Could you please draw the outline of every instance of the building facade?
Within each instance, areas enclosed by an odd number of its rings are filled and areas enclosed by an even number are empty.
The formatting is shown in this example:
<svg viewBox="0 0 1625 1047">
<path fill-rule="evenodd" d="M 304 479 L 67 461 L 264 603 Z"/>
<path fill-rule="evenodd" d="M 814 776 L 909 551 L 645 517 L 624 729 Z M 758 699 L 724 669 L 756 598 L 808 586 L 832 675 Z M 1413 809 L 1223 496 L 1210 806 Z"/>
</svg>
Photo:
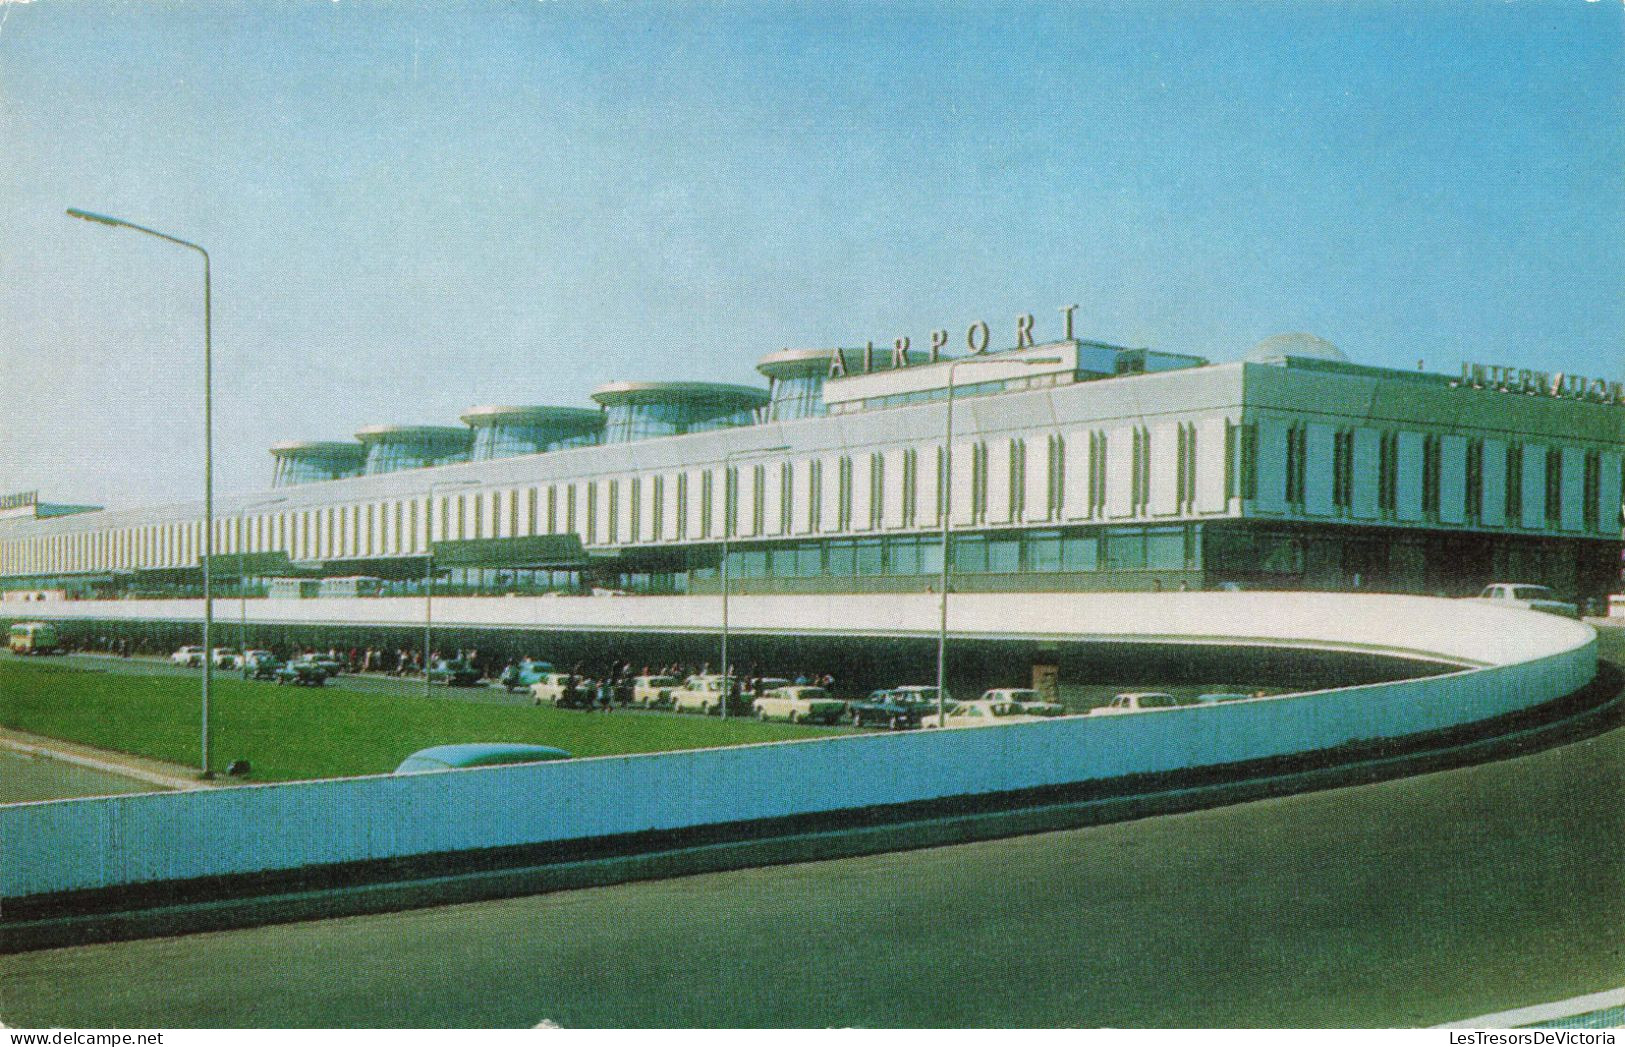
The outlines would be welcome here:
<svg viewBox="0 0 1625 1047">
<path fill-rule="evenodd" d="M 383 578 L 382 594 L 416 592 L 431 543 L 524 539 L 577 535 L 579 555 L 527 560 L 523 555 L 453 572 L 447 591 L 504 593 L 594 586 L 637 592 L 716 592 L 724 536 L 734 592 L 924 591 L 938 584 L 946 513 L 956 591 L 1053 591 L 1239 587 L 1467 594 L 1491 580 L 1538 582 L 1590 599 L 1615 589 L 1619 581 L 1625 406 L 1571 387 L 1489 387 L 1470 378 L 1358 366 L 1316 338 L 1292 336 L 1263 343 L 1242 361 L 1226 363 L 1071 340 L 952 360 L 887 355 L 868 370 L 837 350 L 784 350 L 761 362 L 775 390 L 669 382 L 615 383 L 596 392 L 605 423 L 572 414 L 570 437 L 531 436 L 553 449 L 528 453 L 522 442 L 468 457 L 478 434 L 397 426 L 362 431 L 370 450 L 362 474 L 280 486 L 271 505 L 263 493 L 216 500 L 215 547 L 219 555 L 280 554 L 300 574 Z M 0 587 L 64 590 L 82 597 L 195 592 L 203 540 L 198 504 L 0 521 Z M 520 409 L 502 408 L 474 420 L 536 423 Z M 952 445 L 945 442 L 948 386 L 954 385 Z"/>
</svg>

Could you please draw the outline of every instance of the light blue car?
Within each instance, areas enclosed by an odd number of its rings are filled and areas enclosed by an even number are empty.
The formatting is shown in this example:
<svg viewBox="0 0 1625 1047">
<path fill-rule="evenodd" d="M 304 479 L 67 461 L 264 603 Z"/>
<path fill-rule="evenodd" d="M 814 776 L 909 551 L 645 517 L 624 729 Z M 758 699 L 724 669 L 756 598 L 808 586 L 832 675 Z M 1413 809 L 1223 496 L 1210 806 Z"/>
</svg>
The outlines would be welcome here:
<svg viewBox="0 0 1625 1047">
<path fill-rule="evenodd" d="M 572 753 L 554 747 L 519 743 L 461 743 L 436 746 L 417 751 L 409 756 L 393 772 L 402 774 L 466 768 L 553 761 L 572 758 Z"/>
</svg>

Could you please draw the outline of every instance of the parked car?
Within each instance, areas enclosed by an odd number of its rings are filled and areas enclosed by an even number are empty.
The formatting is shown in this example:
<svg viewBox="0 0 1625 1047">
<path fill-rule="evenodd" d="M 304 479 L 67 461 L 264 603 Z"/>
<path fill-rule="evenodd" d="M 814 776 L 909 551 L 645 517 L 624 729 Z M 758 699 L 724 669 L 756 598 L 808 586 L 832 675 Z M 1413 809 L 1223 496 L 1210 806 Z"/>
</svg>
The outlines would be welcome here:
<svg viewBox="0 0 1625 1047">
<path fill-rule="evenodd" d="M 724 691 L 724 678 L 719 674 L 703 674 L 688 677 L 681 686 L 672 691 L 672 710 L 678 712 L 688 712 L 693 711 L 708 715 L 721 709 Z"/>
<path fill-rule="evenodd" d="M 662 675 L 641 675 L 633 679 L 630 703 L 635 706 L 646 708 L 654 708 L 668 706 L 672 699 L 672 692 L 682 683 L 677 677 Z"/>
<path fill-rule="evenodd" d="M 935 686 L 903 685 L 890 689 L 891 697 L 905 704 L 923 704 L 929 707 L 926 711 L 935 711 L 938 704 L 938 690 Z M 951 709 L 959 703 L 953 697 L 951 691 L 946 691 L 943 695 L 943 707 Z"/>
<path fill-rule="evenodd" d="M 792 685 L 768 690 L 752 702 L 752 711 L 758 720 L 783 719 L 791 723 L 814 722 L 834 724 L 846 714 L 847 704 L 820 687 Z"/>
<path fill-rule="evenodd" d="M 1118 715 L 1173 708 L 1195 704 L 1190 701 L 1181 699 L 1164 692 L 1127 692 L 1116 695 L 1108 705 L 1090 709 L 1087 715 Z"/>
<path fill-rule="evenodd" d="M 505 668 L 499 678 L 500 685 L 510 693 L 515 693 L 529 688 L 542 679 L 545 675 L 554 671 L 554 664 L 545 660 L 525 658 L 510 664 Z"/>
<path fill-rule="evenodd" d="M 1024 712 L 1034 715 L 1045 716 L 1059 716 L 1065 713 L 1065 707 L 1060 703 L 1046 700 L 1041 693 L 1033 689 L 1004 688 L 986 690 L 981 697 L 981 701 L 998 703 L 1009 702 L 1019 705 Z"/>
<path fill-rule="evenodd" d="M 311 659 L 301 657 L 288 662 L 274 671 L 274 679 L 278 685 L 290 685 L 319 687 L 324 686 L 330 675 L 325 667 Z"/>
<path fill-rule="evenodd" d="M 271 652 L 264 650 L 251 650 L 244 653 L 241 668 L 243 678 L 249 680 L 272 680 L 276 678 L 276 673 L 285 664 Z"/>
<path fill-rule="evenodd" d="M 921 696 L 918 689 L 879 689 L 871 692 L 866 698 L 848 704 L 848 721 L 855 727 L 881 725 L 896 730 L 918 727 L 923 716 L 936 711 L 935 699 Z"/>
<path fill-rule="evenodd" d="M 1476 599 L 1490 601 L 1500 605 L 1557 614 L 1578 619 L 1580 615 L 1578 606 L 1574 603 L 1562 600 L 1551 588 L 1541 585 L 1514 583 L 1492 583 L 1483 589 Z"/>
<path fill-rule="evenodd" d="M 218 669 L 233 669 L 240 667 L 241 655 L 236 649 L 227 647 L 217 647 L 213 649 L 212 660 L 213 666 Z"/>
<path fill-rule="evenodd" d="M 988 727 L 1030 722 L 1043 722 L 1051 717 L 1026 713 L 1018 704 L 1010 702 L 973 701 L 959 704 L 947 713 L 945 720 L 934 712 L 921 718 L 921 726 L 925 728 L 961 728 Z"/>
<path fill-rule="evenodd" d="M 412 753 L 392 773 L 401 774 L 476 767 L 555 761 L 572 758 L 572 753 L 554 747 L 519 743 L 461 743 L 435 746 Z"/>
<path fill-rule="evenodd" d="M 192 668 L 201 668 L 205 654 L 203 646 L 182 646 L 171 654 L 169 660 L 175 665 Z"/>
<path fill-rule="evenodd" d="M 336 654 L 326 653 L 308 652 L 301 656 L 302 660 L 310 661 L 320 666 L 329 677 L 335 677 L 341 675 L 346 667 L 343 662 Z"/>
<path fill-rule="evenodd" d="M 440 683 L 453 687 L 472 687 L 481 685 L 481 673 L 466 659 L 439 659 L 432 662 L 429 671 L 429 683 Z"/>
<path fill-rule="evenodd" d="M 595 700 L 596 681 L 568 673 L 549 673 L 530 687 L 534 704 L 541 705 L 545 704 L 560 708 L 590 708 Z"/>
</svg>

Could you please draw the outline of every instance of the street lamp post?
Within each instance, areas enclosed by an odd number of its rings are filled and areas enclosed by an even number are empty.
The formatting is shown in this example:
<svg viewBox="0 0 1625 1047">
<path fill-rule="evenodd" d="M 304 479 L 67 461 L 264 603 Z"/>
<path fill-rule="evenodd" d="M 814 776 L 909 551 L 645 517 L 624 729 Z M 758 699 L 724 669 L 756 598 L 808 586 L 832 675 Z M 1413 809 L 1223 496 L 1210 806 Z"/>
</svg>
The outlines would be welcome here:
<svg viewBox="0 0 1625 1047">
<path fill-rule="evenodd" d="M 950 562 L 950 541 L 953 481 L 952 464 L 953 415 L 956 371 L 959 367 L 992 364 L 1031 366 L 1055 364 L 1062 362 L 1060 357 L 1029 358 L 1014 360 L 995 357 L 969 357 L 949 362 L 942 467 L 939 483 L 942 499 L 938 648 L 937 653 L 937 724 L 940 729 L 945 726 L 946 702 L 946 655 L 948 624 L 948 601 L 951 571 Z"/>
<path fill-rule="evenodd" d="M 433 525 L 434 494 L 437 489 L 472 486 L 477 485 L 477 480 L 433 481 L 428 488 L 425 522 L 425 607 L 423 653 L 423 696 L 428 699 L 431 695 L 430 670 L 432 635 L 432 600 L 434 585 L 434 566 L 432 542 Z"/>
<path fill-rule="evenodd" d="M 210 256 L 202 246 L 159 231 L 114 217 L 69 208 L 66 213 L 71 217 L 113 227 L 133 230 L 197 252 L 203 259 L 204 335 L 203 378 L 204 392 L 204 521 L 203 566 L 204 610 L 202 641 L 204 651 L 201 693 L 200 777 L 207 779 L 213 776 L 209 768 L 209 705 L 213 655 L 211 640 L 213 612 L 211 562 L 214 545 L 212 479 L 212 314 Z"/>
<path fill-rule="evenodd" d="M 723 692 L 721 700 L 721 717 L 725 720 L 728 714 L 728 701 L 731 691 L 731 679 L 729 659 L 729 539 L 734 526 L 734 517 L 738 502 L 737 493 L 739 484 L 735 484 L 735 497 L 732 505 L 727 504 L 729 469 L 736 458 L 757 457 L 787 451 L 787 444 L 773 447 L 745 449 L 724 453 L 724 523 L 722 537 L 720 582 L 722 598 L 721 617 L 721 668 L 723 679 Z"/>
</svg>

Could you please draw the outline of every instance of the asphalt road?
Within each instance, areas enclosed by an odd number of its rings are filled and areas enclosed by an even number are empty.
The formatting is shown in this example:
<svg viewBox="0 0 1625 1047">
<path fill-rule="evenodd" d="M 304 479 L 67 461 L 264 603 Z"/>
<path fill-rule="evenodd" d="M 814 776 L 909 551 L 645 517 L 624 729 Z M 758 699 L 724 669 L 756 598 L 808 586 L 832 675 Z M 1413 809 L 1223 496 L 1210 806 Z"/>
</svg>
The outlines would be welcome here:
<svg viewBox="0 0 1625 1047">
<path fill-rule="evenodd" d="M 527 1027 L 546 1019 L 568 1026 L 1379 1026 L 1431 1024 L 1625 985 L 1625 729 L 1606 735 L 1524 757 L 1407 779 L 1136 822 L 905 853 L 700 876 L 426 910 L 0 957 L 0 1020 L 12 1025 L 90 1027 L 304 1026 Z"/>
<path fill-rule="evenodd" d="M 102 772 L 63 761 L 16 752 L 0 747 L 0 803 L 5 803 L 154 791 L 155 786 L 133 779 Z"/>
</svg>

